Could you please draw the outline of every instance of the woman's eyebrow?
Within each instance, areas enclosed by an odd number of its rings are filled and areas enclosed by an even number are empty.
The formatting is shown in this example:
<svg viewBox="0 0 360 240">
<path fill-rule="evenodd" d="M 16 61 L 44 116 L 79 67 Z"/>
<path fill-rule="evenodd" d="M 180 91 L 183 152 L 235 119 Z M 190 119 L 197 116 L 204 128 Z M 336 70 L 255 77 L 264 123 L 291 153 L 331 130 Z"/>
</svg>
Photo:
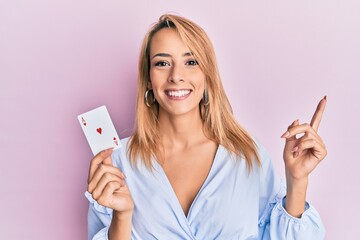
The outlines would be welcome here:
<svg viewBox="0 0 360 240">
<path fill-rule="evenodd" d="M 186 52 L 188 53 L 184 53 L 183 56 L 184 57 L 193 56 L 193 53 L 191 52 Z"/>
<path fill-rule="evenodd" d="M 171 55 L 166 53 L 158 53 L 154 55 L 151 59 L 152 59 L 158 56 L 163 57 L 171 57 Z"/>
<path fill-rule="evenodd" d="M 166 53 L 158 53 L 154 55 L 151 59 L 152 59 L 158 56 L 163 57 L 170 57 L 173 55 Z M 187 52 L 183 54 L 183 57 L 193 56 L 193 53 L 191 52 Z"/>
</svg>

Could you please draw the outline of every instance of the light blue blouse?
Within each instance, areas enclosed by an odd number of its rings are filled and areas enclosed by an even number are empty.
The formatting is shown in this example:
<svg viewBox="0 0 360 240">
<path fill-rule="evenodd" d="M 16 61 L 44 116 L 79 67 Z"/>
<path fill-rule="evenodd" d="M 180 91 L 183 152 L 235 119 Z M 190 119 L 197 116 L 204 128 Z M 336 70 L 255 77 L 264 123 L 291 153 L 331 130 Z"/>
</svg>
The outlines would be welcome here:
<svg viewBox="0 0 360 240">
<path fill-rule="evenodd" d="M 143 164 L 139 164 L 137 169 L 132 167 L 126 155 L 128 138 L 122 140 L 122 148 L 115 150 L 112 155 L 113 164 L 126 174 L 126 182 L 130 190 L 135 206 L 133 214 L 132 230 L 131 237 L 135 240 L 150 240 L 154 239 L 167 240 L 184 239 L 188 240 L 221 239 L 228 240 L 239 239 L 243 240 L 258 239 L 283 239 L 290 240 L 294 239 L 315 240 L 324 238 L 325 231 L 319 215 L 313 206 L 306 202 L 306 209 L 301 218 L 296 218 L 289 215 L 284 208 L 286 188 L 275 174 L 270 157 L 263 147 L 258 144 L 258 150 L 262 163 L 261 167 L 255 166 L 251 172 L 247 170 L 246 161 L 235 156 L 222 146 L 218 147 L 210 172 L 193 202 L 186 217 L 168 179 L 161 166 L 154 160 L 154 171 L 149 171 Z M 88 222 L 88 239 L 104 240 L 108 238 L 108 230 L 112 216 L 112 209 L 101 206 L 92 198 L 90 193 L 86 192 L 85 194 L 89 201 Z"/>
</svg>

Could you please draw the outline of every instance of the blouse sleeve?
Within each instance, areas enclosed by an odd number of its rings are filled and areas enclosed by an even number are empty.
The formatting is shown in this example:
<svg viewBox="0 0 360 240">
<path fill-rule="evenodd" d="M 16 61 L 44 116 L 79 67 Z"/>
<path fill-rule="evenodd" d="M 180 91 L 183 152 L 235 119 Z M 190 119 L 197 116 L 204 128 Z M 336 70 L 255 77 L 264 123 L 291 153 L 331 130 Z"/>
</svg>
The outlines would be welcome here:
<svg viewBox="0 0 360 240">
<path fill-rule="evenodd" d="M 89 192 L 85 192 L 85 195 L 89 202 L 88 219 L 88 240 L 108 240 L 108 232 L 112 216 L 112 209 L 108 208 L 105 207 L 99 204 L 94 200 Z"/>
<path fill-rule="evenodd" d="M 305 207 L 305 211 L 300 218 L 292 217 L 284 208 L 286 200 L 286 187 L 284 182 L 278 177 L 275 174 L 271 159 L 266 151 L 263 147 L 259 146 L 258 149 L 262 164 L 260 168 L 260 184 L 259 219 L 258 223 L 259 235 L 259 240 L 277 239 L 278 240 L 303 240 L 312 239 L 316 240 L 320 239 L 324 239 L 325 234 L 325 230 L 320 217 L 317 211 L 313 206 L 306 202 Z"/>
</svg>

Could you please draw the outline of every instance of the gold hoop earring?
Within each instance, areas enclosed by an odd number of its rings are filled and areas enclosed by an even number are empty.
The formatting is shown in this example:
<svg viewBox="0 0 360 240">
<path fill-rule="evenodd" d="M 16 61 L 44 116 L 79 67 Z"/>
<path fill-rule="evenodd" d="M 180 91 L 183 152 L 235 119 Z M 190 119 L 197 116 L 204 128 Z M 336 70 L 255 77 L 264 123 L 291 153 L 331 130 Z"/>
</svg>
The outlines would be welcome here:
<svg viewBox="0 0 360 240">
<path fill-rule="evenodd" d="M 156 100 L 152 92 L 151 102 L 148 101 L 148 96 L 150 91 L 152 91 L 152 89 L 147 89 L 145 93 L 144 98 L 146 106 L 150 108 L 152 104 L 153 105 L 156 101 Z"/>
</svg>

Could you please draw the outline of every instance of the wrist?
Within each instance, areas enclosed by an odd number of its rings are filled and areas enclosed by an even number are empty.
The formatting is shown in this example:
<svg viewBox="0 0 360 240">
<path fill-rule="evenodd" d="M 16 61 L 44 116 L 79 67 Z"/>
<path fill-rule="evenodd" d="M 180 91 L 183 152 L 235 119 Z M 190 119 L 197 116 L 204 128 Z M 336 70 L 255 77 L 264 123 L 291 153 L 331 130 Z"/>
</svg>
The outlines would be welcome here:
<svg viewBox="0 0 360 240">
<path fill-rule="evenodd" d="M 305 202 L 306 198 L 306 197 L 308 182 L 306 181 L 296 182 L 298 181 L 287 181 L 287 195 L 286 193 L 287 199 L 295 199 L 298 201 Z"/>
<path fill-rule="evenodd" d="M 286 173 L 286 177 L 287 189 L 290 190 L 294 189 L 298 189 L 299 192 L 302 189 L 306 191 L 308 184 L 308 176 L 302 177 L 301 178 L 292 176 L 287 170 Z"/>
<path fill-rule="evenodd" d="M 291 215 L 295 217 L 301 217 L 302 214 L 305 210 L 306 195 L 308 183 L 308 177 L 299 179 L 290 177 L 287 173 L 287 190 L 285 208 L 287 212 Z"/>
<path fill-rule="evenodd" d="M 111 224 L 109 230 L 108 238 L 111 240 L 118 239 L 127 239 L 125 240 L 131 239 L 132 221 L 132 211 L 124 212 L 118 212 L 114 210 L 113 213 Z"/>
<path fill-rule="evenodd" d="M 113 212 L 113 219 L 120 223 L 123 222 L 131 222 L 132 220 L 133 211 L 119 212 L 115 210 Z"/>
</svg>

